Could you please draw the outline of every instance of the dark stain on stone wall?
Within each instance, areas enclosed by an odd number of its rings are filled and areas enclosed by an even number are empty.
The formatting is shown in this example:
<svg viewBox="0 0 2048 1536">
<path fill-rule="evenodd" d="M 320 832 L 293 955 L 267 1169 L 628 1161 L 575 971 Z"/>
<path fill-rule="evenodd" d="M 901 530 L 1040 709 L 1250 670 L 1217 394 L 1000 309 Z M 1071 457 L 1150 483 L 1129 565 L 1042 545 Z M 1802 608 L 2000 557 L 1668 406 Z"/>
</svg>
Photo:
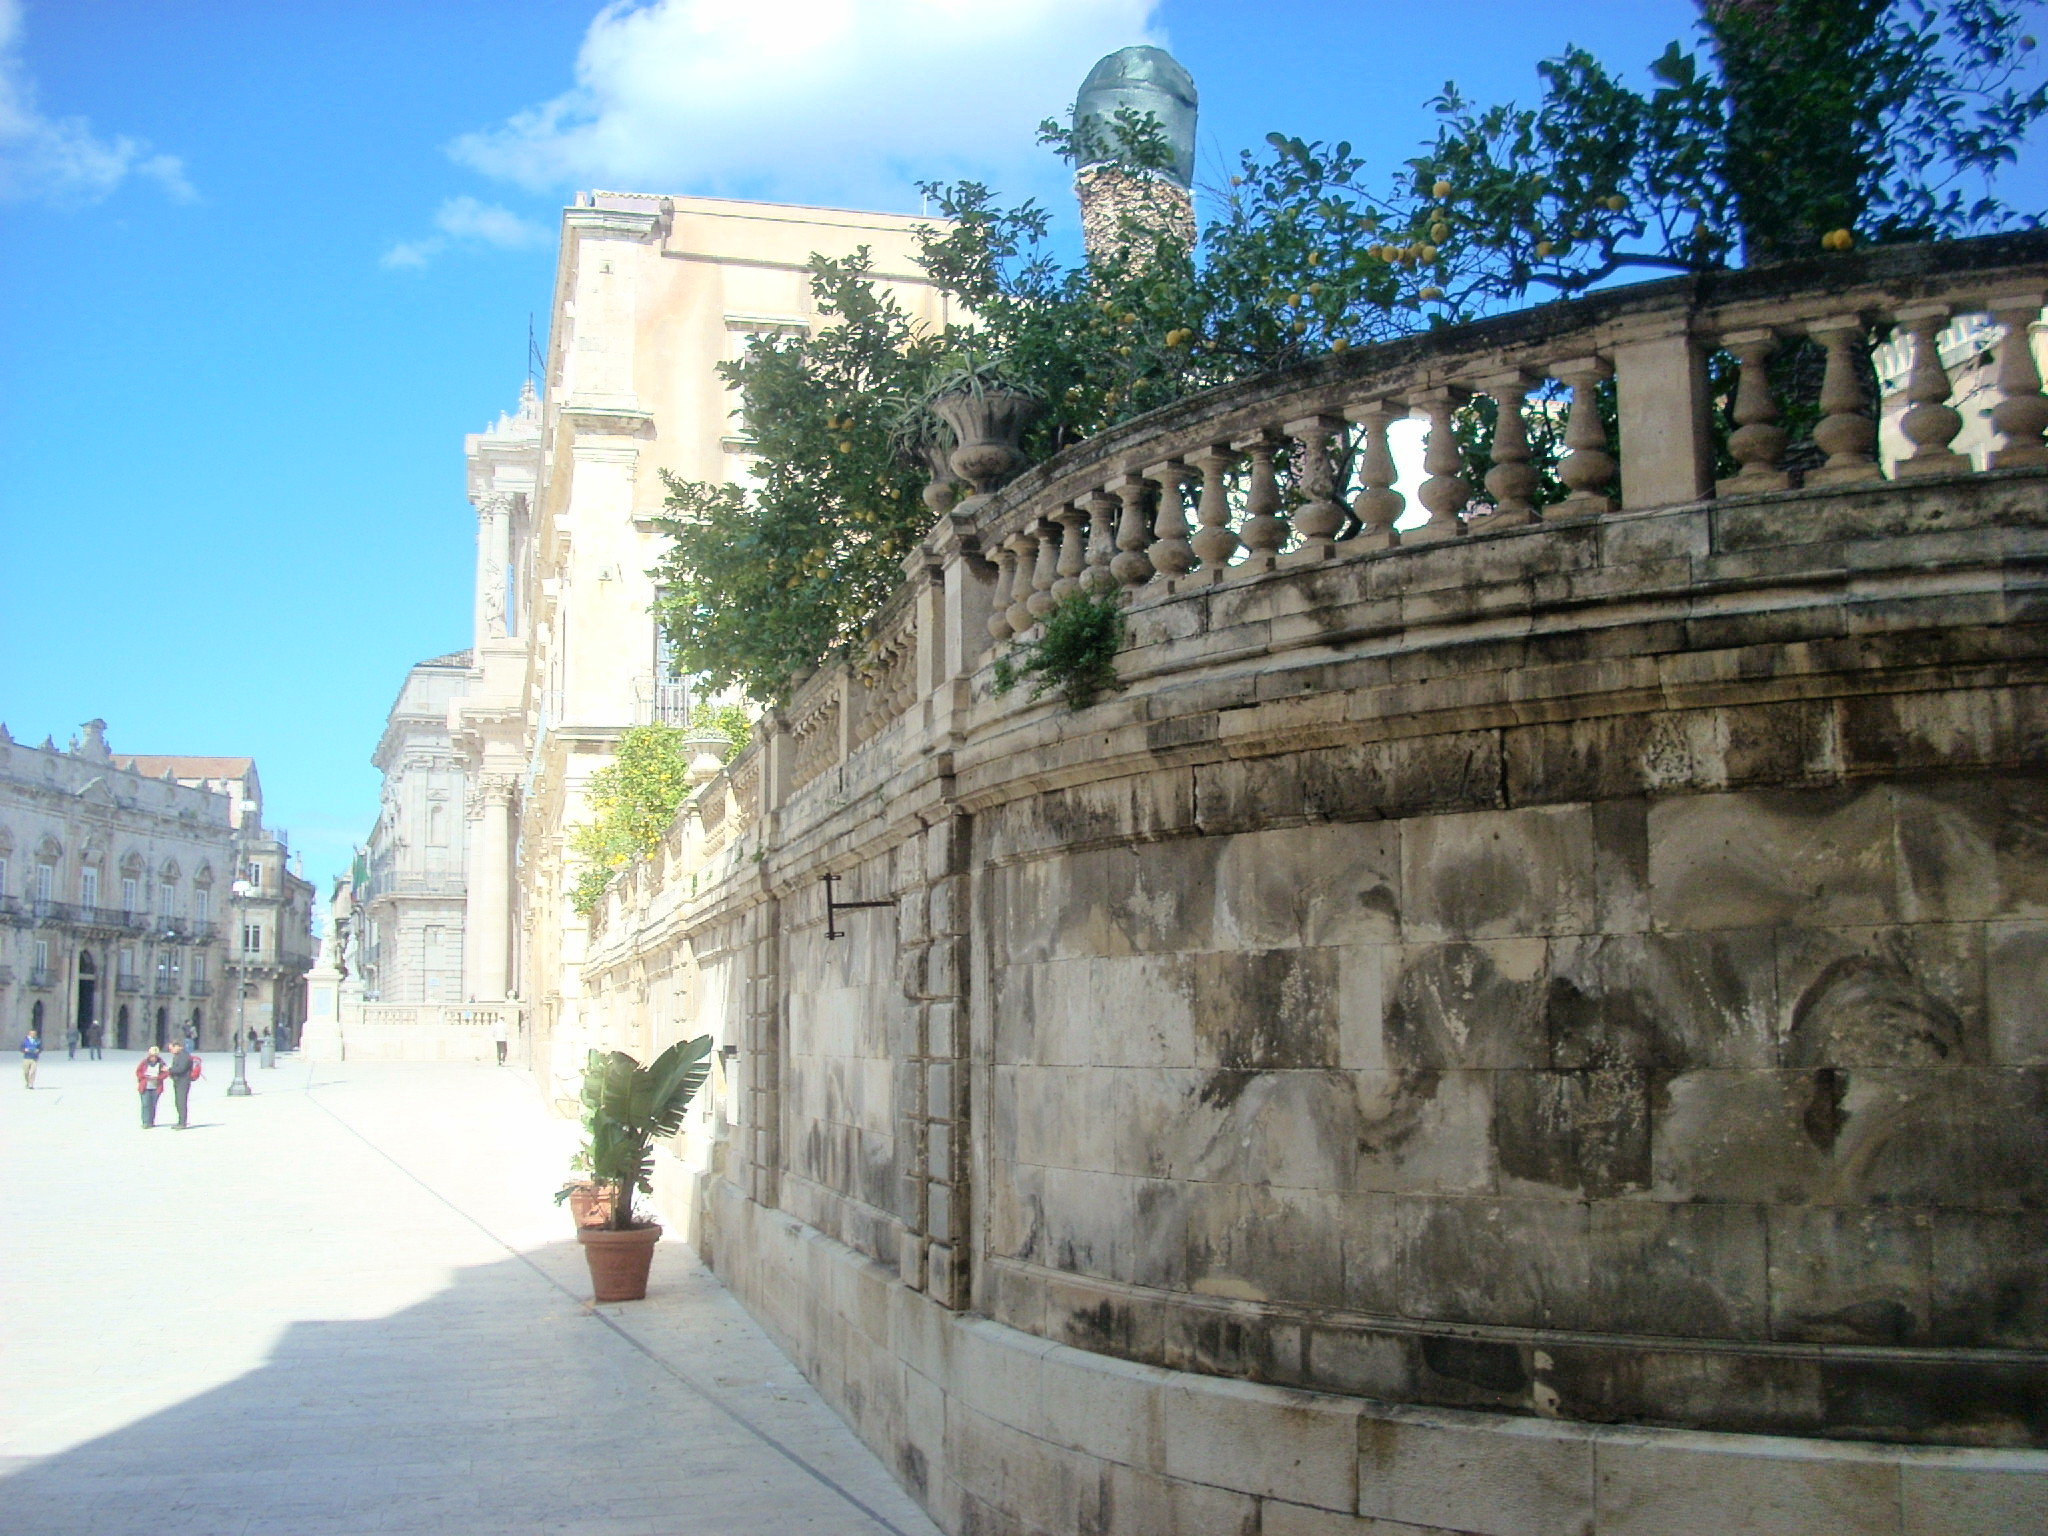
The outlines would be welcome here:
<svg viewBox="0 0 2048 1536">
<path fill-rule="evenodd" d="M 1786 1048 L 1786 1065 L 1797 1067 L 1840 1066 L 1936 1066 L 1956 1060 L 1962 1052 L 1963 1028 L 1958 1013 L 1911 974 L 1896 953 L 1879 956 L 1850 955 L 1827 964 L 1796 1001 Z"/>
<path fill-rule="evenodd" d="M 1802 1115 L 1802 1124 L 1809 1139 L 1815 1147 L 1826 1152 L 1833 1149 L 1849 1118 L 1844 1106 L 1848 1089 L 1848 1075 L 1834 1068 L 1823 1068 L 1813 1073 L 1811 1091 Z"/>
<path fill-rule="evenodd" d="M 1530 1377 L 1522 1347 L 1511 1343 L 1432 1335 L 1424 1338 L 1422 1345 L 1423 1363 L 1429 1371 L 1441 1377 L 1488 1392 L 1519 1397 L 1529 1389 Z"/>
</svg>

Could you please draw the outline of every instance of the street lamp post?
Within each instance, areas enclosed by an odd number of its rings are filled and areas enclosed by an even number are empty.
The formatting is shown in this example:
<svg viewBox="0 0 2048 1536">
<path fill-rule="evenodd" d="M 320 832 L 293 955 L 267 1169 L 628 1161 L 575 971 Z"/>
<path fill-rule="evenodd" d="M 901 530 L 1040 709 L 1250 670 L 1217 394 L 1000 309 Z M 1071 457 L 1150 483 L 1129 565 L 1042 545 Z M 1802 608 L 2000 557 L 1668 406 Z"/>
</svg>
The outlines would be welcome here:
<svg viewBox="0 0 2048 1536">
<path fill-rule="evenodd" d="M 234 1047 L 234 1077 L 225 1094 L 231 1097 L 251 1096 L 252 1091 L 246 1076 L 246 1003 L 249 987 L 247 973 L 246 950 L 236 968 L 237 986 L 237 1018 Z M 245 902 L 251 888 L 246 880 L 237 879 L 232 883 L 231 890 L 236 922 L 235 945 L 245 945 Z"/>
</svg>

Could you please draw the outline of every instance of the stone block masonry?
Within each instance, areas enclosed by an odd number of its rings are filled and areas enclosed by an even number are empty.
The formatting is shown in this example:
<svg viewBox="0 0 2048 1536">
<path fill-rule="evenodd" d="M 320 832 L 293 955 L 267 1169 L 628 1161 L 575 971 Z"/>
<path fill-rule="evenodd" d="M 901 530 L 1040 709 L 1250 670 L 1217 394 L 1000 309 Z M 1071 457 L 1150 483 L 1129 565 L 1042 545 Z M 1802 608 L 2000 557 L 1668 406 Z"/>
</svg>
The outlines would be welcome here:
<svg viewBox="0 0 2048 1536">
<path fill-rule="evenodd" d="M 728 772 L 761 774 L 760 818 L 713 845 L 686 811 L 673 873 L 634 875 L 592 941 L 592 965 L 619 967 L 657 943 L 750 989 L 701 1020 L 742 1047 L 701 1217 L 721 1275 L 951 1532 L 2005 1533 L 2048 1524 L 2048 684 L 2048 479 L 2037 469 L 1877 478 L 1697 500 L 1690 430 L 1632 446 L 1624 425 L 1619 506 L 1407 543 L 1363 540 L 1133 584 L 1121 692 L 1080 714 L 995 693 L 974 626 L 1012 611 L 977 550 L 1080 526 L 1050 515 L 1121 470 L 1097 443 L 945 518 L 922 555 L 918 687 L 791 788 L 781 720 Z M 1126 461 L 1153 467 L 1269 423 L 1331 428 L 1350 397 L 1407 398 L 1431 381 L 1420 363 L 1397 391 L 1326 368 L 1127 428 Z M 1653 305 L 1639 295 L 1556 355 L 1613 354 L 1630 422 L 1695 395 L 1630 383 Z M 824 873 L 846 898 L 892 899 L 825 939 Z M 1658 321 L 1665 337 L 1735 331 L 1733 310 Z M 1783 323 L 1846 308 L 1833 292 L 1778 301 Z M 812 678 L 781 719 L 803 718 L 848 672 Z M 1630 486 L 1686 486 L 1682 498 L 1642 505 Z"/>
</svg>

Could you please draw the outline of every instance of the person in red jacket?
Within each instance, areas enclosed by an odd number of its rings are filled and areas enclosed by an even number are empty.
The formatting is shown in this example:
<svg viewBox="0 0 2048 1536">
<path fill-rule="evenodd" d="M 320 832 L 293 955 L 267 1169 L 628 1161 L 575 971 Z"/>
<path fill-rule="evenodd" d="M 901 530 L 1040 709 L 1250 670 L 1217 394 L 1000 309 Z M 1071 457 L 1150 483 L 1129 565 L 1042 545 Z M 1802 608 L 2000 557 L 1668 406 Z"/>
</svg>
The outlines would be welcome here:
<svg viewBox="0 0 2048 1536">
<path fill-rule="evenodd" d="M 141 1122 L 144 1129 L 154 1128 L 158 1101 L 171 1068 L 157 1046 L 151 1046 L 136 1068 L 136 1076 L 141 1102 Z"/>
</svg>

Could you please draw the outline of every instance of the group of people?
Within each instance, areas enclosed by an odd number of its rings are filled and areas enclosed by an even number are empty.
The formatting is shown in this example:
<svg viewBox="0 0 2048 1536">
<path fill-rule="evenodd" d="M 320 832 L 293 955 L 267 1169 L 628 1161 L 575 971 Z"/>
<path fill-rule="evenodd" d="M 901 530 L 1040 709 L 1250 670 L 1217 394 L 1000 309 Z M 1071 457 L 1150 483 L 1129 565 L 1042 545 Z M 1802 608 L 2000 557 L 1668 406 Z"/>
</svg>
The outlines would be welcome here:
<svg viewBox="0 0 2048 1536">
<path fill-rule="evenodd" d="M 189 1099 L 191 1088 L 203 1075 L 203 1062 L 179 1040 L 171 1045 L 167 1058 L 157 1046 L 151 1046 L 137 1066 L 136 1076 L 141 1102 L 141 1124 L 144 1129 L 155 1128 L 159 1098 L 167 1082 L 172 1090 L 177 1114 L 176 1129 L 188 1128 Z"/>
<path fill-rule="evenodd" d="M 176 1128 L 184 1129 L 189 1127 L 189 1103 L 191 1087 L 203 1077 L 203 1063 L 196 1050 L 182 1040 L 172 1042 L 168 1054 L 153 1044 L 138 1063 L 135 1074 L 140 1098 L 141 1125 L 145 1129 L 155 1128 L 160 1096 L 167 1084 L 173 1095 L 177 1115 Z M 31 1027 L 20 1043 L 25 1088 L 35 1090 L 40 1059 L 44 1048 L 39 1032 Z M 100 1057 L 96 1043 L 92 1048 L 93 1057 Z"/>
</svg>

